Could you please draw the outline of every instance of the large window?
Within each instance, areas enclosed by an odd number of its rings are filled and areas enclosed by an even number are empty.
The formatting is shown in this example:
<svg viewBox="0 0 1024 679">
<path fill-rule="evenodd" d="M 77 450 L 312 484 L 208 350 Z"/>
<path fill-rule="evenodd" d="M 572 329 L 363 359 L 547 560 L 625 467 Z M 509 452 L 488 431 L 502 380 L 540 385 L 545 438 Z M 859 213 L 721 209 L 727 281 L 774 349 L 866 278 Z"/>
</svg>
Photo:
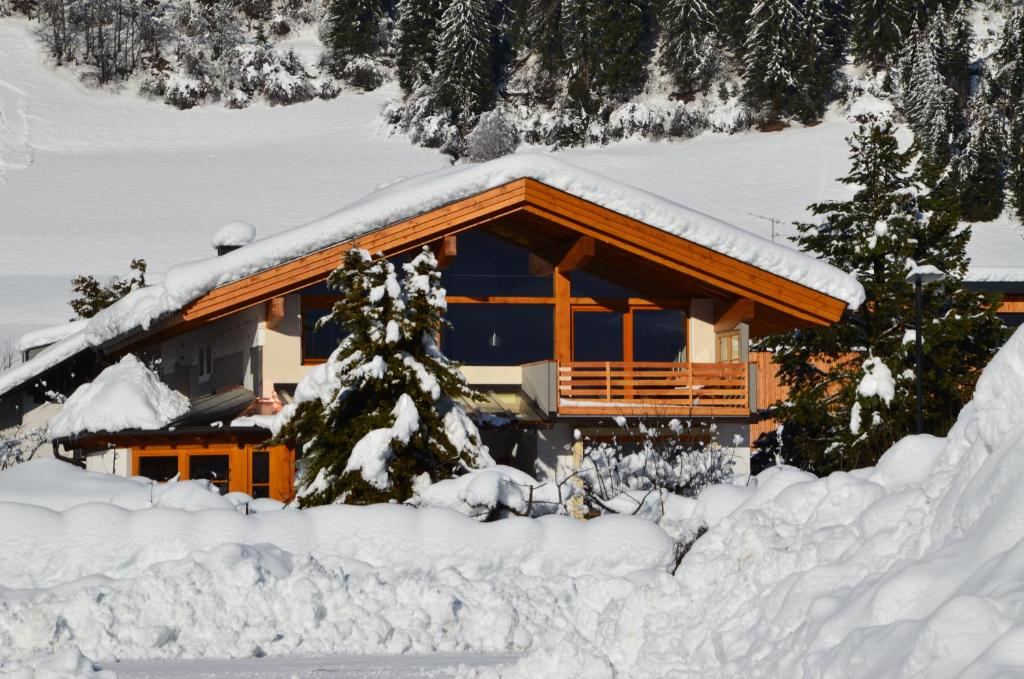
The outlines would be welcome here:
<svg viewBox="0 0 1024 679">
<path fill-rule="evenodd" d="M 683 362 L 687 361 L 685 324 L 686 316 L 682 310 L 661 310 L 635 309 L 633 313 L 633 359 L 637 362 Z"/>
<path fill-rule="evenodd" d="M 227 494 L 229 487 L 229 456 L 225 454 L 209 454 L 207 455 L 192 455 L 188 456 L 189 472 L 189 478 L 194 480 L 207 479 L 218 488 L 221 494 Z"/>
<path fill-rule="evenodd" d="M 616 311 L 578 311 L 573 314 L 573 360 L 579 362 L 609 361 L 616 362 L 624 360 L 624 313 Z"/>
<path fill-rule="evenodd" d="M 553 358 L 554 318 L 553 304 L 450 304 L 448 310 L 447 317 L 453 327 L 442 332 L 441 349 L 449 357 L 469 365 L 518 365 Z"/>
<path fill-rule="evenodd" d="M 158 482 L 165 482 L 170 480 L 176 476 L 179 472 L 179 458 L 177 454 L 171 455 L 148 456 L 138 458 L 137 475 L 142 476 Z"/>
<path fill-rule="evenodd" d="M 492 296 L 551 297 L 553 288 L 551 272 L 539 276 L 530 270 L 530 254 L 528 250 L 477 228 L 457 235 L 457 255 L 442 273 L 442 285 L 446 290 L 449 297 L 485 297 Z"/>
</svg>

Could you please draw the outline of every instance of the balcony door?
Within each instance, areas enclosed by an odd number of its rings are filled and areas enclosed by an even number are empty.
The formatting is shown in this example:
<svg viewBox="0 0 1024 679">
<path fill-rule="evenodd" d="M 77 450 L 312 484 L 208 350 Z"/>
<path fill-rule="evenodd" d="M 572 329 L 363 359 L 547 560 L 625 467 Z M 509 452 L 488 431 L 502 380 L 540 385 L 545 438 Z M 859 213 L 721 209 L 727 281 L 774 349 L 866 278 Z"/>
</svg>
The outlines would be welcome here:
<svg viewBox="0 0 1024 679">
<path fill-rule="evenodd" d="M 629 360 L 626 356 L 625 330 L 627 313 L 615 310 L 595 308 L 591 309 L 576 309 L 573 313 L 573 362 L 619 362 Z"/>
</svg>

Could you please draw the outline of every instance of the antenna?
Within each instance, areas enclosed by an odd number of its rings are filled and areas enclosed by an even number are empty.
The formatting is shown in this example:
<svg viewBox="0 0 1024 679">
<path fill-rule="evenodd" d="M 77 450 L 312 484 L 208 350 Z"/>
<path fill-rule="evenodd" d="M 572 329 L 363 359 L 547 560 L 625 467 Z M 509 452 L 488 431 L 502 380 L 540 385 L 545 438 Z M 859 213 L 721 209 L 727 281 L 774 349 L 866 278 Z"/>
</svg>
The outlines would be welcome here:
<svg viewBox="0 0 1024 679">
<path fill-rule="evenodd" d="M 767 216 L 751 212 L 747 214 L 768 221 L 771 225 L 771 238 L 772 242 L 775 242 L 776 232 L 776 225 L 787 221 L 778 217 Z"/>
</svg>

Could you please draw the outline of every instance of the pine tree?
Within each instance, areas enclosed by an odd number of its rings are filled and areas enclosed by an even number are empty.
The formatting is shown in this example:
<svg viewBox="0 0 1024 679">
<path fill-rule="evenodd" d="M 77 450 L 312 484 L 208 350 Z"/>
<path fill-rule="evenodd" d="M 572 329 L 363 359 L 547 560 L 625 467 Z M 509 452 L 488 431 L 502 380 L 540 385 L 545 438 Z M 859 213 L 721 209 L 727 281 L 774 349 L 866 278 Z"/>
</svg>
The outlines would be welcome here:
<svg viewBox="0 0 1024 679">
<path fill-rule="evenodd" d="M 970 88 L 971 49 L 974 39 L 973 31 L 968 14 L 968 9 L 964 0 L 959 0 L 948 20 L 941 20 L 945 15 L 936 14 L 931 23 L 931 40 L 934 45 L 939 45 L 937 52 L 939 69 L 949 86 L 956 94 L 961 107 L 966 104 Z"/>
<path fill-rule="evenodd" d="M 747 35 L 747 22 L 755 4 L 754 0 L 719 0 L 716 4 L 715 13 L 719 23 L 718 30 L 719 35 L 722 36 L 723 48 L 732 51 L 735 57 L 741 60 L 745 50 Z"/>
<path fill-rule="evenodd" d="M 792 0 L 758 0 L 747 23 L 748 33 L 745 50 L 746 84 L 745 96 L 750 104 L 762 110 L 769 119 L 774 119 L 783 113 L 791 111 L 799 98 L 800 90 L 796 75 L 799 67 L 798 58 L 798 45 L 803 24 L 803 16 Z"/>
<path fill-rule="evenodd" d="M 401 281 L 392 263 L 382 259 L 374 262 L 365 250 L 354 249 L 346 253 L 343 264 L 327 281 L 344 295 L 334 307 L 328 320 L 349 331 L 326 365 L 333 385 L 317 398 L 300 404 L 275 439 L 303 452 L 303 506 L 340 502 L 359 504 L 409 499 L 414 482 L 425 474 L 432 481 L 450 477 L 462 469 L 491 461 L 475 428 L 455 399 L 474 396 L 455 364 L 443 356 L 436 344 L 446 304 L 435 257 L 427 248 L 405 267 Z"/>
<path fill-rule="evenodd" d="M 1000 44 L 993 57 L 998 67 L 994 80 L 1000 98 L 1003 103 L 1005 112 L 1010 115 L 1018 102 L 1024 100 L 1024 8 L 1016 8 L 1008 17 L 1003 28 Z"/>
<path fill-rule="evenodd" d="M 328 9 L 326 20 L 327 28 L 325 36 L 327 43 L 339 64 L 343 64 L 353 58 L 375 56 L 381 47 L 381 22 L 383 11 L 379 0 L 333 0 Z"/>
<path fill-rule="evenodd" d="M 806 0 L 803 10 L 803 17 L 797 47 L 797 67 L 796 76 L 799 92 L 795 111 L 804 123 L 820 119 L 825 112 L 833 86 L 834 74 L 840 63 L 836 59 L 836 51 L 829 42 L 830 18 L 824 0 Z"/>
<path fill-rule="evenodd" d="M 484 0 L 451 0 L 442 17 L 437 49 L 437 66 L 433 82 L 439 103 L 452 113 L 454 120 L 464 129 L 470 127 L 478 114 L 487 109 L 493 101 L 494 95 L 492 80 L 492 50 L 490 18 Z"/>
<path fill-rule="evenodd" d="M 906 82 L 902 87 L 903 112 L 915 136 L 923 161 L 929 183 L 933 183 L 943 171 L 950 159 L 950 138 L 952 131 L 952 111 L 955 101 L 955 94 L 949 87 L 939 70 L 938 61 L 932 41 L 918 31 L 914 31 L 911 36 L 914 41 L 910 50 L 913 63 L 905 67 L 908 72 Z"/>
<path fill-rule="evenodd" d="M 564 55 L 562 28 L 562 0 L 530 0 L 529 11 L 529 32 L 528 43 L 537 56 L 543 69 L 550 71 L 556 70 L 562 62 Z"/>
<path fill-rule="evenodd" d="M 1019 220 L 1024 221 L 1024 100 L 1020 100 L 1013 111 L 1012 123 L 1009 130 L 1007 147 L 1008 153 L 1008 168 L 1007 191 L 1008 199 L 1014 209 Z"/>
<path fill-rule="evenodd" d="M 400 87 L 406 95 L 431 82 L 434 71 L 437 35 L 442 14 L 445 4 L 443 0 L 398 0 L 397 9 L 396 70 Z"/>
<path fill-rule="evenodd" d="M 902 40 L 909 32 L 912 22 L 904 0 L 854 0 L 851 33 L 854 55 L 857 61 L 876 69 L 884 67 L 889 60 L 899 52 Z"/>
<path fill-rule="evenodd" d="M 133 259 L 129 267 L 130 275 L 126 278 L 114 277 L 106 283 L 102 283 L 91 275 L 80 275 L 71 280 L 72 290 L 77 296 L 69 302 L 78 319 L 90 318 L 136 289 L 146 287 L 146 277 L 147 265 L 144 259 Z"/>
<path fill-rule="evenodd" d="M 660 53 L 660 67 L 671 77 L 676 90 L 680 95 L 706 91 L 721 59 L 715 31 L 715 18 L 704 0 L 667 0 L 662 13 L 662 41 Z"/>
<path fill-rule="evenodd" d="M 564 63 L 566 68 L 567 90 L 569 97 L 588 109 L 592 106 L 595 88 L 594 83 L 597 68 L 596 64 L 600 57 L 596 32 L 596 14 L 600 10 L 603 0 L 562 0 L 561 21 L 561 32 L 563 37 Z"/>
<path fill-rule="evenodd" d="M 953 171 L 961 192 L 961 211 L 964 219 L 973 222 L 991 221 L 999 217 L 1004 208 L 1007 170 L 1007 144 L 1004 117 L 989 100 L 989 92 L 984 77 L 969 110 L 967 140 L 954 165 Z"/>
<path fill-rule="evenodd" d="M 764 345 L 773 348 L 781 379 L 791 389 L 787 402 L 775 405 L 772 413 L 784 425 L 782 455 L 789 461 L 820 474 L 873 464 L 887 448 L 914 429 L 913 287 L 905 279 L 912 264 L 934 264 L 947 274 L 947 279 L 924 288 L 925 408 L 926 431 L 938 435 L 944 434 L 971 393 L 976 376 L 1005 339 L 1005 330 L 996 315 L 993 300 L 964 290 L 961 281 L 969 263 L 965 252 L 971 231 L 959 225 L 955 196 L 938 191 L 923 195 L 911 171 L 913 152 L 900 150 L 891 122 L 862 125 L 851 139 L 852 171 L 840 181 L 856 189 L 851 200 L 814 204 L 810 210 L 822 219 L 821 224 L 799 224 L 799 247 L 858 277 L 865 289 L 866 301 L 857 309 L 848 310 L 837 324 L 767 338 Z"/>
</svg>

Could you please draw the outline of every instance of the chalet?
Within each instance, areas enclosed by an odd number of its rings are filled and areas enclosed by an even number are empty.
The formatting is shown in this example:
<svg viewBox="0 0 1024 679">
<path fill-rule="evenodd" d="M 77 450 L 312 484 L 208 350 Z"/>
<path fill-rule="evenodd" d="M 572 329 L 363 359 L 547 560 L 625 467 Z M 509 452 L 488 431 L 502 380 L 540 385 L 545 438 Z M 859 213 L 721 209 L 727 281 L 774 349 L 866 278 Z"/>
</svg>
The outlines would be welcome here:
<svg viewBox="0 0 1024 679">
<path fill-rule="evenodd" d="M 241 247 L 217 238 L 218 256 L 172 268 L 160 284 L 135 291 L 82 326 L 71 329 L 0 377 L 0 427 L 40 426 L 57 406 L 48 403 L 47 390 L 69 393 L 128 352 L 157 367 L 162 382 L 192 399 L 188 412 L 162 427 L 78 432 L 47 442 L 47 450 L 94 468 L 155 478 L 210 478 L 227 490 L 285 499 L 292 495 L 293 451 L 266 445 L 270 432 L 254 423 L 293 400 L 296 386 L 311 367 L 323 363 L 340 339 L 336 326 L 316 327 L 338 294 L 324 283 L 346 250 L 357 246 L 399 260 L 427 245 L 438 253 L 452 327 L 440 337 L 441 349 L 464 364 L 463 372 L 483 397 L 467 407 L 485 425 L 481 433 L 496 458 L 536 474 L 549 473 L 577 429 L 596 438 L 613 434 L 612 418 L 680 418 L 715 425 L 720 441 L 746 459 L 757 403 L 758 368 L 748 349 L 751 338 L 775 332 L 836 322 L 847 307 L 861 304 L 864 291 L 854 278 L 826 264 L 688 208 L 546 156 L 518 155 L 484 164 L 464 166 L 398 183 L 319 221 Z"/>
</svg>

